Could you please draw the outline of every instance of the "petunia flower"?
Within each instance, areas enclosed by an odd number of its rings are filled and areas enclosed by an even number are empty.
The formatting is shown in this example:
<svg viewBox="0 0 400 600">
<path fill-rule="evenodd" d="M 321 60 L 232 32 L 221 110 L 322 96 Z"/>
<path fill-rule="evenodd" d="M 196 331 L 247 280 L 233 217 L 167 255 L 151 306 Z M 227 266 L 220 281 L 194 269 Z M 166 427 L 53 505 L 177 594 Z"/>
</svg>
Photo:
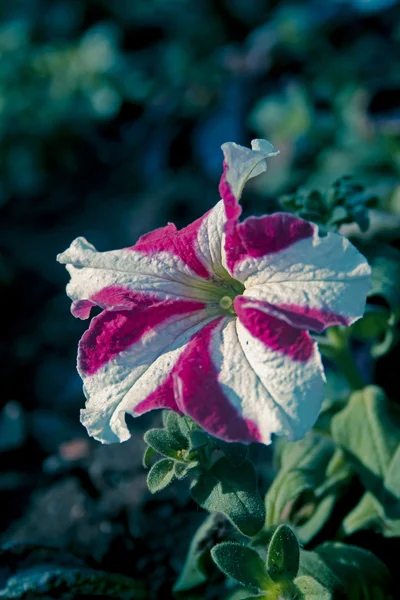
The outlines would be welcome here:
<svg viewBox="0 0 400 600">
<path fill-rule="evenodd" d="M 92 320 L 79 345 L 78 370 L 83 380 L 87 403 L 80 417 L 90 435 L 104 443 L 128 440 L 130 436 L 125 420 L 125 413 L 136 416 L 157 408 L 167 408 L 190 417 L 210 434 L 227 441 L 270 443 L 272 433 L 298 440 L 312 427 L 318 415 L 324 395 L 324 372 L 317 344 L 308 331 L 320 332 L 331 325 L 349 325 L 362 316 L 370 283 L 370 269 L 365 259 L 347 239 L 335 233 L 319 236 L 317 226 L 287 213 L 279 213 L 239 220 L 241 212 L 239 201 L 247 180 L 265 171 L 267 159 L 277 153 L 266 140 L 253 140 L 251 150 L 233 143 L 223 144 L 224 168 L 220 186 L 221 201 L 201 218 L 181 230 L 170 224 L 141 237 L 133 247 L 100 253 L 83 238 L 79 238 L 57 259 L 66 266 L 72 278 L 66 290 L 72 301 L 72 314 L 83 319 L 88 318 L 92 307 L 99 306 L 103 311 Z"/>
</svg>

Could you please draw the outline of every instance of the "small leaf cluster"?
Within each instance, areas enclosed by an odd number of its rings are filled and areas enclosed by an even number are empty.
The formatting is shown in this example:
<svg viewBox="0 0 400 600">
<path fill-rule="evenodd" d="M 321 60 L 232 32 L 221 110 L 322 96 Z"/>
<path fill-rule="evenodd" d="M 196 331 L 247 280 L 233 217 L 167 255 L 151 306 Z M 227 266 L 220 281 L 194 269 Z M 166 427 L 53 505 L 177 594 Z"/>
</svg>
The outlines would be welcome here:
<svg viewBox="0 0 400 600">
<path fill-rule="evenodd" d="M 183 479 L 187 477 L 191 479 L 190 490 L 192 498 L 206 511 L 221 513 L 244 535 L 253 536 L 262 528 L 265 520 L 265 506 L 259 494 L 254 467 L 247 457 L 247 446 L 235 443 L 227 443 L 216 439 L 201 430 L 187 417 L 182 417 L 171 411 L 165 411 L 164 416 L 164 427 L 150 430 L 143 436 L 148 445 L 144 457 L 144 464 L 147 468 L 156 455 L 161 455 L 151 467 L 147 479 L 149 489 L 153 494 L 165 488 L 175 479 Z"/>
<path fill-rule="evenodd" d="M 316 190 L 308 191 L 301 188 L 294 193 L 280 198 L 280 202 L 285 211 L 297 214 L 301 218 L 311 221 L 329 230 L 338 230 L 341 225 L 356 222 L 362 231 L 366 231 L 369 226 L 369 220 L 368 209 L 376 205 L 378 199 L 364 190 L 363 186 L 355 182 L 348 176 L 343 176 L 334 182 L 325 194 Z"/>
<path fill-rule="evenodd" d="M 291 528 L 283 524 L 276 529 L 268 545 L 265 560 L 262 556 L 266 549 L 257 549 L 235 542 L 224 542 L 214 547 L 211 552 L 213 560 L 223 573 L 248 589 L 250 595 L 245 599 L 286 600 L 327 600 L 351 598 L 364 598 L 375 599 L 388 598 L 388 583 L 390 577 L 385 565 L 370 552 L 360 548 L 339 543 L 324 543 L 312 552 L 301 549 L 297 539 Z M 360 596 L 366 584 L 367 595 Z M 367 584 L 362 583 L 367 580 Z"/>
</svg>

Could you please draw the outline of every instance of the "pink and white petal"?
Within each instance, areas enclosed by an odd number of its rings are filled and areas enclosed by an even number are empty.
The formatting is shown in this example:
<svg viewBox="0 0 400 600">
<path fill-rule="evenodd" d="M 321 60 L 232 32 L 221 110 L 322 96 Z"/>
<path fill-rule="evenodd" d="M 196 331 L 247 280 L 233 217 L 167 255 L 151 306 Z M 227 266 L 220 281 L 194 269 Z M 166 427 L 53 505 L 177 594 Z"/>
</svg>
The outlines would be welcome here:
<svg viewBox="0 0 400 600">
<path fill-rule="evenodd" d="M 223 201 L 221 200 L 215 207 L 206 213 L 198 231 L 196 246 L 197 255 L 212 275 L 214 279 L 226 276 L 226 264 L 224 244 L 226 219 L 226 215 Z"/>
<path fill-rule="evenodd" d="M 168 408 L 180 412 L 173 395 L 166 393 L 157 393 L 168 378 L 175 364 L 193 335 L 215 318 L 202 311 L 185 316 L 176 312 L 160 322 L 155 323 L 156 318 L 153 314 L 153 322 L 147 325 L 144 317 L 140 326 L 135 325 L 135 319 L 127 312 L 107 312 L 94 318 L 88 331 L 81 340 L 78 358 L 78 370 L 84 382 L 84 389 L 87 400 L 85 409 L 81 411 L 81 421 L 87 429 L 90 436 L 104 443 L 112 443 L 129 439 L 130 435 L 125 422 L 125 413 L 133 414 L 140 405 L 137 414 L 156 408 Z"/>
<path fill-rule="evenodd" d="M 219 379 L 241 400 L 242 414 L 255 422 L 259 429 L 261 440 L 269 444 L 272 434 L 284 435 L 293 440 L 301 438 L 314 424 L 318 416 L 324 396 L 325 377 L 317 344 L 306 331 L 294 328 L 282 321 L 252 308 L 248 308 L 239 302 L 235 306 L 238 316 L 235 330 L 226 330 L 225 356 Z"/>
<path fill-rule="evenodd" d="M 131 250 L 142 253 L 149 257 L 169 255 L 176 257 L 194 274 L 205 279 L 209 278 L 212 274 L 200 259 L 197 252 L 197 243 L 199 230 L 202 226 L 203 222 L 207 215 L 205 215 L 179 231 L 174 224 L 170 223 L 166 226 L 158 229 L 141 237 L 135 245 L 131 247 Z"/>
<path fill-rule="evenodd" d="M 232 222 L 227 229 L 225 241 L 225 250 L 227 267 L 232 276 L 244 282 L 248 276 L 264 267 L 274 260 L 275 256 L 285 250 L 295 246 L 299 241 L 313 237 L 315 229 L 314 225 L 287 213 L 276 213 L 268 216 L 256 217 L 250 217 L 242 222 Z"/>
<path fill-rule="evenodd" d="M 218 276 L 222 266 L 225 271 L 223 240 L 226 221 L 226 215 L 222 200 L 216 206 L 194 222 L 180 231 L 172 224 L 141 237 L 131 249 L 145 254 L 149 256 L 162 256 L 166 253 L 179 258 L 186 266 L 190 268 L 191 272 L 201 278 L 215 280 Z"/>
<path fill-rule="evenodd" d="M 250 257 L 242 260 L 235 270 L 236 277 L 244 281 L 245 289 L 243 296 L 251 300 L 265 302 L 264 310 L 281 318 L 294 326 L 319 332 L 332 325 L 349 325 L 362 316 L 364 312 L 366 297 L 370 287 L 371 270 L 366 260 L 346 238 L 335 233 L 330 233 L 323 237 L 319 237 L 317 229 L 314 225 L 313 235 L 299 240 L 276 252 L 272 252 L 258 258 Z"/>
<path fill-rule="evenodd" d="M 73 302 L 72 313 L 81 318 L 88 318 L 92 305 L 98 305 L 109 310 L 118 310 L 122 308 L 128 308 L 125 297 L 128 292 L 147 293 L 160 299 L 185 298 L 208 300 L 214 289 L 213 285 L 198 276 L 177 256 L 164 252 L 151 255 L 129 249 L 124 249 L 106 252 L 98 252 L 95 247 L 83 238 L 77 238 L 66 251 L 57 257 L 58 261 L 66 266 L 72 278 L 67 286 L 67 293 Z"/>
<path fill-rule="evenodd" d="M 240 199 L 245 185 L 248 180 L 266 171 L 267 167 L 266 159 L 279 153 L 268 141 L 260 139 L 256 139 L 251 141 L 251 149 L 244 147 L 232 142 L 228 142 L 222 145 L 224 157 L 224 161 L 223 165 L 224 169 L 220 184 L 220 193 L 222 198 L 225 202 L 228 220 L 239 216 L 241 211 L 238 207 L 238 203 Z"/>
<path fill-rule="evenodd" d="M 260 440 L 259 432 L 255 422 L 244 416 L 237 398 L 221 385 L 220 374 L 223 358 L 224 331 L 228 327 L 234 326 L 235 319 L 231 317 L 220 317 L 205 327 L 193 337 L 180 357 L 173 371 L 172 376 L 174 394 L 177 404 L 182 412 L 190 417 L 206 431 L 219 439 L 249 443 Z"/>
</svg>

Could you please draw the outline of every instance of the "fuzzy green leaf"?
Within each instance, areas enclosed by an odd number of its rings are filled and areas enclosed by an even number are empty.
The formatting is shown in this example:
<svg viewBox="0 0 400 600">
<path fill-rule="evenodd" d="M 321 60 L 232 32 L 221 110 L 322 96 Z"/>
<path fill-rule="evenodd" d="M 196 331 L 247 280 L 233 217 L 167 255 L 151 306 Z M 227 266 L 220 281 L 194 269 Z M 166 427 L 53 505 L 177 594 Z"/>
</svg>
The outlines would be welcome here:
<svg viewBox="0 0 400 600">
<path fill-rule="evenodd" d="M 54 566 L 44 565 L 20 571 L 8 578 L 6 585 L 0 592 L 0 597 L 8 600 L 15 599 L 54 597 L 60 597 L 67 590 L 71 597 L 92 596 L 99 596 L 124 600 L 144 600 L 147 596 L 143 584 L 130 578 L 120 575 L 86 569 L 68 568 L 55 568 Z"/>
<path fill-rule="evenodd" d="M 190 450 L 195 450 L 203 448 L 208 445 L 210 437 L 203 431 L 199 429 L 195 429 L 197 430 L 193 430 L 190 434 Z"/>
<path fill-rule="evenodd" d="M 277 528 L 272 538 L 268 548 L 267 559 L 266 563 L 268 572 L 271 578 L 276 582 L 292 580 L 296 577 L 299 567 L 299 545 L 295 535 L 288 525 L 282 525 Z"/>
<path fill-rule="evenodd" d="M 333 593 L 326 588 L 319 582 L 311 576 L 301 576 L 295 579 L 296 586 L 300 591 L 302 595 L 302 599 L 307 600 L 334 600 Z"/>
<path fill-rule="evenodd" d="M 294 443 L 286 442 L 280 456 L 280 471 L 267 492 L 266 498 L 267 528 L 282 522 L 282 516 L 285 509 L 289 504 L 307 490 L 314 490 L 324 482 L 326 469 L 334 452 L 334 444 L 325 436 L 311 432 L 304 439 Z"/>
<path fill-rule="evenodd" d="M 192 484 L 191 493 L 194 500 L 203 508 L 211 512 L 222 512 L 244 535 L 253 536 L 259 531 L 264 524 L 265 518 L 265 507 L 257 489 L 256 475 L 252 464 L 248 460 L 238 468 L 233 467 L 224 456 L 216 462 L 208 472 L 204 473 Z"/>
<path fill-rule="evenodd" d="M 248 446 L 244 444 L 239 443 L 225 442 L 221 440 L 216 440 L 215 438 L 214 443 L 215 448 L 223 452 L 223 453 L 231 464 L 233 467 L 238 467 L 244 463 L 247 457 L 248 453 Z"/>
<path fill-rule="evenodd" d="M 182 479 L 186 477 L 190 472 L 191 471 L 199 466 L 199 463 L 196 461 L 192 461 L 185 463 L 176 461 L 174 464 L 174 472 L 175 476 L 179 479 Z"/>
<path fill-rule="evenodd" d="M 168 458 L 164 458 L 156 462 L 151 468 L 148 474 L 147 479 L 147 484 L 150 492 L 153 493 L 160 491 L 169 485 L 174 477 L 174 461 Z"/>
<path fill-rule="evenodd" d="M 151 464 L 152 458 L 157 454 L 155 450 L 150 446 L 148 446 L 145 451 L 143 456 L 142 463 L 144 468 L 149 468 Z"/>
<path fill-rule="evenodd" d="M 385 509 L 385 513 L 389 518 L 396 519 L 400 519 L 400 440 L 399 444 L 386 473 L 384 484 L 382 503 Z M 400 439 L 400 433 L 399 435 L 399 441 Z"/>
<path fill-rule="evenodd" d="M 196 532 L 191 542 L 185 563 L 181 573 L 173 588 L 174 593 L 185 592 L 206 583 L 212 562 L 210 556 L 210 552 L 215 542 L 219 540 L 223 531 L 223 526 L 224 518 L 215 513 L 208 516 Z"/>
<path fill-rule="evenodd" d="M 296 533 L 299 539 L 302 544 L 307 544 L 315 537 L 328 521 L 331 515 L 336 502 L 338 495 L 336 490 L 330 494 L 323 496 L 316 504 L 312 513 L 309 518 L 300 524 L 296 524 Z M 303 511 L 308 507 L 302 507 Z M 294 516 L 298 517 L 299 512 Z"/>
<path fill-rule="evenodd" d="M 384 480 L 399 443 L 400 427 L 396 415 L 392 413 L 389 402 L 381 388 L 370 386 L 361 391 L 353 393 L 347 406 L 332 419 L 332 435 L 345 451 L 353 467 L 367 490 L 372 492 L 378 499 L 382 498 L 384 490 Z"/>
<path fill-rule="evenodd" d="M 345 534 L 350 535 L 360 530 L 370 529 L 381 534 L 386 537 L 400 537 L 400 519 L 394 519 L 388 518 L 385 514 L 384 507 L 370 492 L 366 492 L 356 506 L 345 518 L 342 525 Z"/>
<path fill-rule="evenodd" d="M 166 430 L 157 428 L 148 430 L 144 435 L 144 441 L 157 452 L 167 457 L 178 459 L 179 455 L 179 451 L 183 449 L 180 443 Z"/>
<path fill-rule="evenodd" d="M 256 551 L 239 543 L 233 542 L 224 542 L 214 547 L 211 551 L 211 555 L 218 568 L 226 575 L 232 578 L 243 585 L 260 590 L 267 590 L 272 581 L 268 574 L 263 560 Z"/>
<path fill-rule="evenodd" d="M 345 600 L 347 597 L 345 592 L 345 588 L 339 577 L 334 572 L 316 552 L 301 550 L 300 555 L 299 571 L 298 576 L 309 576 L 316 580 L 321 586 L 332 594 L 335 600 Z M 298 579 L 297 577 L 294 583 L 297 583 Z"/>
<path fill-rule="evenodd" d="M 344 585 L 347 593 L 350 598 L 357 598 L 361 597 L 370 600 L 380 600 L 382 597 L 382 591 L 385 595 L 390 594 L 391 586 L 391 579 L 390 574 L 386 566 L 371 552 L 362 548 L 341 543 L 328 542 L 317 547 L 315 551 L 339 578 Z"/>
<path fill-rule="evenodd" d="M 166 419 L 166 428 L 168 432 L 176 442 L 177 446 L 179 446 L 179 449 L 189 449 L 189 444 L 187 436 L 182 432 L 182 426 L 180 422 L 182 421 L 183 417 L 181 417 L 176 413 L 170 410 Z"/>
</svg>

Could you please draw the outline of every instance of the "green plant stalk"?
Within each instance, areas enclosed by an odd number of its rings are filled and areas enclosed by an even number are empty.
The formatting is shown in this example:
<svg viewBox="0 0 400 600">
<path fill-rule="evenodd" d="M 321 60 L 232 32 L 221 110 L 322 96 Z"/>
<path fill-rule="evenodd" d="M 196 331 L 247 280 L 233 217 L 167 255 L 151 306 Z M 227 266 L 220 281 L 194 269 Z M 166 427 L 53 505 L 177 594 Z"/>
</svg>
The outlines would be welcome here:
<svg viewBox="0 0 400 600">
<path fill-rule="evenodd" d="M 365 383 L 357 366 L 349 346 L 349 332 L 345 327 L 332 327 L 327 331 L 325 340 L 321 340 L 320 347 L 322 353 L 328 358 L 333 361 L 344 376 L 353 390 L 361 389 L 365 387 Z"/>
<path fill-rule="evenodd" d="M 338 368 L 345 377 L 349 384 L 353 390 L 357 390 L 361 389 L 365 387 L 365 383 L 360 373 L 356 364 L 353 356 L 349 348 L 347 347 L 341 349 L 336 352 L 333 359 L 336 364 Z"/>
</svg>

